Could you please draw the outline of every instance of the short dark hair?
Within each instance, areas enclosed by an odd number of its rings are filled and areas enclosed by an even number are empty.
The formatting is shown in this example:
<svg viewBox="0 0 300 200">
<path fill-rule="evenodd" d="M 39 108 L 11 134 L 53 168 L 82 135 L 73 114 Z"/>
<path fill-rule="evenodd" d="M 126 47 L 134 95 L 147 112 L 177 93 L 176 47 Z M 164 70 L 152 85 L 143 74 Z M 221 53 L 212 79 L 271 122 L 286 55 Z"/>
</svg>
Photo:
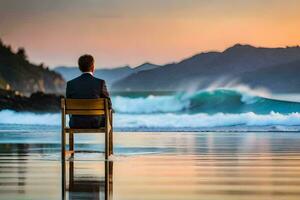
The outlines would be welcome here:
<svg viewBox="0 0 300 200">
<path fill-rule="evenodd" d="M 93 63 L 94 63 L 94 59 L 92 55 L 86 54 L 81 56 L 80 56 L 78 60 L 79 69 L 83 72 L 87 72 L 91 71 Z"/>
</svg>

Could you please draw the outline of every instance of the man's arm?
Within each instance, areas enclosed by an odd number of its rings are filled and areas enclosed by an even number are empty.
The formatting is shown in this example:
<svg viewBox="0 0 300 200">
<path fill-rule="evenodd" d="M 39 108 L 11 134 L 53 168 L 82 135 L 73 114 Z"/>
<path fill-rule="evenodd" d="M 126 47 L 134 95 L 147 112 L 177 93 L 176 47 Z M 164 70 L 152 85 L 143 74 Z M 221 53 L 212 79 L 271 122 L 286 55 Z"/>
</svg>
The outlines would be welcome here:
<svg viewBox="0 0 300 200">
<path fill-rule="evenodd" d="M 108 99 L 109 104 L 109 108 L 112 108 L 112 105 L 108 90 L 107 89 L 105 81 L 103 79 L 102 88 L 102 93 L 103 97 Z"/>
<path fill-rule="evenodd" d="M 107 89 L 105 81 L 103 79 L 102 88 L 102 93 L 104 98 L 110 98 L 109 93 Z"/>
<path fill-rule="evenodd" d="M 70 90 L 70 86 L 69 82 L 67 82 L 66 91 L 66 98 L 71 98 Z"/>
</svg>

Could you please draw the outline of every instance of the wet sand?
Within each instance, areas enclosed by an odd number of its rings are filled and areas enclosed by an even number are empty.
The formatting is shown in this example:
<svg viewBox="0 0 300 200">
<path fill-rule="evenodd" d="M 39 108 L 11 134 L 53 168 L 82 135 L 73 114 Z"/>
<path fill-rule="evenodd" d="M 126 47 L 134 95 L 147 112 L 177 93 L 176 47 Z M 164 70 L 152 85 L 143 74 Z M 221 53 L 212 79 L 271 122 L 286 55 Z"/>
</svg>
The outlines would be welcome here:
<svg viewBox="0 0 300 200">
<path fill-rule="evenodd" d="M 106 199 L 127 200 L 178 199 L 187 200 L 191 199 L 216 200 L 246 200 L 254 199 L 273 200 L 300 199 L 300 133 L 294 133 L 156 133 L 115 133 L 115 153 L 110 162 L 105 162 L 101 153 L 102 145 L 96 145 L 97 141 L 103 141 L 102 135 L 75 136 L 76 149 L 97 150 L 93 153 L 77 153 L 74 159 L 69 160 L 64 163 L 60 162 L 59 135 L 52 139 L 40 140 L 38 133 L 31 134 L 21 145 L 18 138 L 28 134 L 21 131 L 17 131 L 0 137 L 0 199 L 6 200 L 13 199 Z"/>
</svg>

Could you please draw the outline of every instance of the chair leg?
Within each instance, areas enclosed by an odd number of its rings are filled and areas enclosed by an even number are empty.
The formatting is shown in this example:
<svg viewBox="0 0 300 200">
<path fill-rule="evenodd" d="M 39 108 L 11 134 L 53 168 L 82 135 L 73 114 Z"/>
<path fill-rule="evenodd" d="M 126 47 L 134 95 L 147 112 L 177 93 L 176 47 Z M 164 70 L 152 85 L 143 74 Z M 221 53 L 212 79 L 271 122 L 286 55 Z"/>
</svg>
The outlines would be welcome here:
<svg viewBox="0 0 300 200">
<path fill-rule="evenodd" d="M 110 128 L 109 133 L 109 155 L 112 155 L 113 153 L 113 132 L 112 128 Z"/>
<path fill-rule="evenodd" d="M 107 128 L 106 127 L 105 136 L 105 159 L 108 159 L 109 155 L 109 133 Z"/>
<path fill-rule="evenodd" d="M 74 183 L 74 161 L 72 160 L 70 161 L 69 162 L 69 190 L 72 191 L 73 191 Z"/>
<path fill-rule="evenodd" d="M 112 200 L 113 198 L 113 168 L 113 162 L 111 161 L 105 161 L 105 200 Z"/>
<path fill-rule="evenodd" d="M 62 161 L 66 160 L 65 159 L 65 131 L 63 130 L 61 134 L 61 153 Z"/>
<path fill-rule="evenodd" d="M 66 169 L 65 162 L 63 159 L 61 162 L 61 174 L 62 172 L 61 176 L 62 180 L 61 179 L 62 184 L 61 182 L 62 188 L 62 200 L 65 200 L 66 196 Z"/>
<path fill-rule="evenodd" d="M 110 141 L 109 148 L 109 155 L 112 155 L 113 153 L 113 116 L 112 112 L 110 112 L 109 121 L 110 126 L 109 127 L 109 143 Z"/>
<path fill-rule="evenodd" d="M 109 161 L 109 195 L 108 195 L 110 200 L 113 199 L 113 161 Z"/>
<path fill-rule="evenodd" d="M 71 154 L 71 157 L 74 156 L 74 137 L 74 132 L 70 131 L 69 134 L 69 150 L 72 151 L 73 151 Z"/>
</svg>

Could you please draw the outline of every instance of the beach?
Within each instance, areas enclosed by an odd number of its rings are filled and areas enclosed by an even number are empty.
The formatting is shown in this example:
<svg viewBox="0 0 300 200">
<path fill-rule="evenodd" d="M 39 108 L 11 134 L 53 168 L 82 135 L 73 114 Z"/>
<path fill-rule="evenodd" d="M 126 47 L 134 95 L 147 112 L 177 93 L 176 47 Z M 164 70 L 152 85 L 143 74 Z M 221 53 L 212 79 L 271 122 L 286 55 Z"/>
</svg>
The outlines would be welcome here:
<svg viewBox="0 0 300 200">
<path fill-rule="evenodd" d="M 83 134 L 75 136 L 75 150 L 87 150 L 91 153 L 76 153 L 74 159 L 68 160 L 63 164 L 60 159 L 60 133 L 58 127 L 53 126 L 26 126 L 2 125 L 0 139 L 0 199 L 7 200 L 14 199 L 109 199 L 126 200 L 183 199 L 187 200 L 242 199 L 276 199 L 299 199 L 300 193 L 300 136 L 298 132 L 249 132 L 245 133 L 237 132 L 115 132 L 114 137 L 114 153 L 109 162 L 105 162 L 103 155 L 103 134 Z M 62 166 L 66 169 L 63 175 Z M 63 185 L 64 180 L 66 184 L 65 189 Z"/>
</svg>

